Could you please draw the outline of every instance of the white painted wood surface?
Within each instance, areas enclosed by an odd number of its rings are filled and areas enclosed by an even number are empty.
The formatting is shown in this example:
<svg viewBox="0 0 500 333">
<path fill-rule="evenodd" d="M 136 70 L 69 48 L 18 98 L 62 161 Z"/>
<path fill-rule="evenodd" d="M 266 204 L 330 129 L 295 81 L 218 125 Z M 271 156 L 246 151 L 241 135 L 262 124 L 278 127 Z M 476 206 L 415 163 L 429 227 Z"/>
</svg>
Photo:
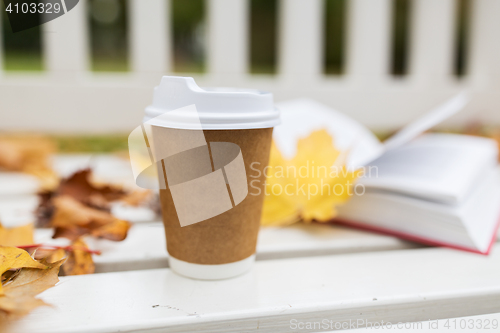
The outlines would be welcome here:
<svg viewBox="0 0 500 333">
<path fill-rule="evenodd" d="M 57 19 L 49 22 L 41 26 L 43 32 L 41 35 L 44 54 L 44 59 L 49 75 L 56 75 L 56 80 L 61 80 L 61 83 L 69 79 L 79 79 L 75 76 L 81 76 L 89 67 L 88 56 L 90 44 L 86 42 L 89 38 L 89 33 L 87 21 L 87 14 L 88 10 L 86 1 L 82 1 L 79 5 Z M 48 104 L 45 109 L 50 113 L 50 107 Z"/>
<path fill-rule="evenodd" d="M 500 20 L 498 20 L 500 13 L 500 2 L 495 0 L 474 0 L 473 7 L 471 24 L 472 28 L 469 36 L 471 45 L 471 50 L 467 53 L 470 57 L 470 65 L 468 71 L 476 87 L 480 88 L 491 87 L 500 87 L 500 64 L 498 60 L 500 56 L 500 41 L 498 37 L 498 32 L 500 28 Z"/>
<path fill-rule="evenodd" d="M 388 0 L 352 0 L 349 4 L 349 41 L 347 72 L 358 80 L 362 80 L 363 84 L 372 85 L 375 89 L 375 85 L 385 78 L 387 78 L 389 72 L 390 54 L 390 24 L 391 2 Z"/>
<path fill-rule="evenodd" d="M 331 225 L 312 225 L 298 224 L 298 225 L 280 228 L 268 227 L 263 227 L 260 232 L 257 247 L 257 260 L 267 260 L 318 256 L 327 255 L 399 250 L 423 248 L 424 246 L 389 236 L 377 234 Z M 121 242 L 116 242 L 87 238 L 86 241 L 91 249 L 101 251 L 102 255 L 94 256 L 97 273 L 162 268 L 168 267 L 168 254 L 166 250 L 164 231 L 162 223 L 148 223 L 134 224 L 130 230 L 127 239 Z M 35 235 L 35 243 L 59 244 L 60 240 L 50 239 L 53 233 L 52 229 L 37 229 Z M 500 232 L 497 237 L 500 241 Z"/>
<path fill-rule="evenodd" d="M 323 37 L 323 9 L 324 3 L 320 0 L 289 0 L 279 2 L 280 17 L 282 18 L 279 27 L 279 46 L 278 50 L 279 62 L 279 74 L 286 79 L 285 82 L 289 84 L 303 84 L 302 80 L 307 80 L 316 79 L 321 75 L 323 67 L 323 49 L 322 45 Z"/>
<path fill-rule="evenodd" d="M 168 1 L 153 0 L 149 1 L 129 0 L 131 73 L 94 73 L 89 70 L 89 42 L 87 1 L 82 1 L 70 12 L 43 27 L 45 44 L 44 51 L 48 71 L 41 73 L 4 73 L 0 67 L 0 110 L 10 110 L 0 115 L 0 129 L 74 133 L 129 132 L 141 122 L 144 108 L 151 103 L 153 87 L 158 84 L 162 75 L 169 74 L 194 76 L 201 86 L 231 86 L 272 91 L 277 101 L 301 97 L 312 98 L 343 111 L 364 124 L 376 129 L 387 129 L 402 126 L 442 101 L 463 89 L 471 90 L 472 103 L 462 113 L 447 125 L 460 125 L 472 119 L 500 123 L 500 93 L 500 68 L 497 60 L 500 53 L 500 41 L 497 36 L 500 8 L 497 0 L 478 0 L 472 2 L 472 28 L 470 42 L 470 64 L 465 78 L 445 77 L 450 70 L 450 47 L 454 42 L 453 25 L 455 0 L 415 1 L 416 10 L 411 20 L 414 42 L 410 51 L 413 72 L 404 80 L 392 78 L 389 72 L 390 48 L 391 0 L 351 0 L 347 8 L 346 73 L 341 76 L 327 76 L 321 73 L 323 4 L 318 0 L 289 0 L 280 2 L 279 33 L 279 71 L 289 75 L 264 76 L 248 74 L 248 0 L 210 0 L 207 6 L 207 74 L 173 73 L 169 67 L 172 55 L 171 26 Z"/>
<path fill-rule="evenodd" d="M 42 293 L 42 298 L 55 307 L 40 308 L 15 324 L 15 332 L 116 332 L 120 331 L 183 332 L 201 331 L 206 332 L 225 332 L 253 330 L 264 332 L 290 332 L 290 319 L 347 321 L 361 318 L 371 321 L 420 321 L 500 312 L 500 249 L 497 245 L 489 257 L 446 249 L 431 248 L 408 251 L 396 251 L 263 261 L 257 262 L 252 271 L 237 278 L 220 281 L 201 281 L 184 278 L 166 269 L 112 273 L 62 278 L 60 284 Z"/>
<path fill-rule="evenodd" d="M 40 200 L 35 196 L 30 194 L 28 195 L 0 195 L 0 222 L 6 227 L 14 227 L 26 224 L 33 223 L 35 219 L 34 212 Z"/>
<path fill-rule="evenodd" d="M 413 73 L 417 80 L 421 80 L 420 84 L 425 85 L 442 86 L 448 84 L 450 79 L 452 79 L 453 57 L 453 53 L 456 42 L 455 39 L 455 29 L 456 5 L 457 1 L 451 0 L 420 0 L 412 3 L 415 14 L 413 18 L 415 20 L 410 40 L 412 44 L 410 48 L 410 72 Z M 441 28 L 436 29 L 437 25 Z"/>
<path fill-rule="evenodd" d="M 392 323 L 392 329 L 389 325 L 385 325 L 385 330 L 394 330 L 407 333 L 425 333 L 448 332 L 476 333 L 479 332 L 494 332 L 500 329 L 500 313 L 495 314 L 492 314 L 452 318 L 437 320 L 418 322 L 397 323 Z M 349 333 L 357 333 L 366 332 L 366 328 L 355 328 L 357 329 L 350 330 Z M 372 323 L 373 330 L 377 329 L 375 324 L 382 324 L 380 323 Z M 382 328 L 378 328 L 378 330 L 382 330 Z"/>
<path fill-rule="evenodd" d="M 417 244 L 404 241 L 393 237 L 380 235 L 332 225 L 310 224 L 312 225 L 299 224 L 292 226 L 279 228 L 273 227 L 263 227 L 260 232 L 257 247 L 257 260 L 266 260 L 365 252 L 370 252 L 422 248 Z M 168 254 L 166 250 L 164 230 L 162 222 L 136 224 L 132 226 L 126 239 L 121 242 L 114 242 L 107 240 L 98 240 L 87 238 L 86 242 L 92 250 L 101 250 L 102 254 L 94 257 L 97 273 L 121 271 L 151 269 L 168 267 Z M 52 229 L 37 229 L 35 235 L 35 243 L 65 245 L 59 239 L 55 240 L 51 239 L 53 233 Z"/>
<path fill-rule="evenodd" d="M 0 171 L 0 198 L 12 198 L 12 196 L 19 196 L 30 195 L 36 193 L 39 189 L 41 185 L 39 180 L 34 176 L 19 172 L 6 172 Z"/>
<path fill-rule="evenodd" d="M 143 1 L 137 0 L 131 0 L 128 2 L 131 9 L 129 12 L 130 16 L 129 26 L 130 28 L 130 48 L 131 60 L 133 71 L 145 75 L 154 74 L 170 70 L 171 60 L 170 19 L 170 1 L 166 0 L 148 0 L 147 5 Z"/>
<path fill-rule="evenodd" d="M 235 79 L 240 79 L 248 72 L 248 47 L 247 42 L 249 16 L 248 3 L 244 0 L 212 0 L 207 2 L 208 16 L 208 46 L 207 53 L 209 73 L 213 76 L 213 80 L 223 85 L 226 80 Z"/>
<path fill-rule="evenodd" d="M 40 296 L 54 308 L 40 308 L 14 325 L 14 332 L 115 332 L 119 331 L 190 332 L 195 330 L 213 332 L 256 330 L 267 332 L 291 331 L 292 320 L 299 322 L 322 321 L 343 322 L 362 319 L 366 322 L 412 322 L 500 312 L 500 243 L 489 257 L 441 248 L 426 248 L 394 238 L 331 225 L 315 224 L 308 225 L 300 224 L 282 228 L 263 228 L 259 236 L 256 266 L 251 272 L 235 279 L 212 282 L 191 280 L 179 276 L 169 270 L 162 223 L 151 223 L 134 224 L 127 239 L 122 242 L 88 239 L 90 248 L 103 251 L 101 256 L 94 256 L 98 274 L 75 277 L 64 277 L 59 284 Z M 92 166 L 99 177 L 111 178 L 118 183 L 126 181 L 130 176 L 127 161 L 113 156 L 105 155 L 60 155 L 53 158 L 57 173 L 65 177 L 81 167 Z M 24 196 L 0 197 L 0 219 L 6 211 L 14 214 L 14 224 L 29 217 L 24 215 L 30 207 L 36 206 L 36 196 Z M 50 229 L 38 229 L 35 235 L 35 242 L 66 244 L 64 239 L 52 240 Z"/>
</svg>

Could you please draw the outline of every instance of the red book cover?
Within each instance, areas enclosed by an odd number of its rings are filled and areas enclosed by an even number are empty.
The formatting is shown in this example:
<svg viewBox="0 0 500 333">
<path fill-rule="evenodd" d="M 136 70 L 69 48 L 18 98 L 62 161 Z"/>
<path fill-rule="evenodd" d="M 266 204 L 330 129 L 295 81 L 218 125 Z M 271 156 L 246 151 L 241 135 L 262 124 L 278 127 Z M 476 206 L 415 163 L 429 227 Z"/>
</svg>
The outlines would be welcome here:
<svg viewBox="0 0 500 333">
<path fill-rule="evenodd" d="M 489 245 L 486 251 L 482 252 L 476 249 L 439 241 L 434 240 L 406 233 L 388 229 L 379 227 L 376 227 L 357 222 L 350 221 L 343 219 L 337 219 L 332 222 L 338 224 L 339 224 L 358 229 L 396 237 L 406 240 L 431 246 L 447 247 L 449 248 L 461 250 L 480 254 L 487 255 L 489 254 L 497 238 L 497 232 L 500 225 L 500 218 L 497 224 Z"/>
</svg>

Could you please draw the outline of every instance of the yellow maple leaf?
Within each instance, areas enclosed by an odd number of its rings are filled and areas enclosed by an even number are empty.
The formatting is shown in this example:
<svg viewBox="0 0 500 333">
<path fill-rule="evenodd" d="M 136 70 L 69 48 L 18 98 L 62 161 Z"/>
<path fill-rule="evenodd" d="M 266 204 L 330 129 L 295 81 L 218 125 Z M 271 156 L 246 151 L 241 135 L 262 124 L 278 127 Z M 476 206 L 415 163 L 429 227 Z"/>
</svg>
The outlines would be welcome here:
<svg viewBox="0 0 500 333">
<path fill-rule="evenodd" d="M 360 172 L 347 169 L 344 154 L 335 148 L 332 137 L 324 130 L 319 130 L 312 133 L 307 137 L 298 141 L 296 156 L 289 160 L 285 159 L 273 143 L 271 151 L 270 164 L 267 171 L 266 189 L 262 219 L 262 225 L 287 225 L 301 220 L 308 222 L 315 220 L 320 222 L 329 220 L 336 216 L 336 206 L 348 200 L 353 194 L 352 187 Z"/>
<path fill-rule="evenodd" d="M 0 246 L 17 246 L 33 244 L 33 232 L 34 234 L 33 224 L 28 224 L 23 226 L 12 228 L 4 228 L 0 221 Z"/>
<path fill-rule="evenodd" d="M 95 265 L 93 261 L 92 256 L 89 252 L 83 250 L 88 248 L 84 241 L 80 239 L 78 239 L 72 243 L 73 251 L 70 252 L 64 265 L 63 266 L 63 270 L 66 275 L 72 275 L 93 274 L 95 270 Z"/>
<path fill-rule="evenodd" d="M 289 164 L 283 157 L 273 141 L 271 149 L 270 160 L 266 173 L 267 177 L 266 182 L 265 196 L 262 217 L 262 225 L 287 225 L 297 222 L 299 213 L 298 208 L 294 202 L 282 194 L 280 190 L 284 188 L 288 183 L 286 178 L 280 176 L 281 168 L 285 167 Z"/>
<path fill-rule="evenodd" d="M 64 259 L 53 263 L 49 263 L 45 261 L 37 262 L 42 267 L 34 268 L 25 267 L 17 271 L 3 282 L 3 293 L 0 297 L 0 331 L 7 328 L 11 322 L 25 315 L 35 308 L 40 306 L 47 305 L 44 301 L 35 297 L 40 293 L 54 286 L 59 281 L 58 276 L 59 269 Z M 10 248 L 0 248 L 0 252 L 9 255 L 9 253 L 5 253 L 5 250 Z"/>
<path fill-rule="evenodd" d="M 46 265 L 36 261 L 24 250 L 14 247 L 6 247 L 0 246 L 0 276 L 4 273 L 11 269 L 30 268 L 45 269 Z M 0 296 L 4 294 L 4 292 L 0 284 Z"/>
</svg>

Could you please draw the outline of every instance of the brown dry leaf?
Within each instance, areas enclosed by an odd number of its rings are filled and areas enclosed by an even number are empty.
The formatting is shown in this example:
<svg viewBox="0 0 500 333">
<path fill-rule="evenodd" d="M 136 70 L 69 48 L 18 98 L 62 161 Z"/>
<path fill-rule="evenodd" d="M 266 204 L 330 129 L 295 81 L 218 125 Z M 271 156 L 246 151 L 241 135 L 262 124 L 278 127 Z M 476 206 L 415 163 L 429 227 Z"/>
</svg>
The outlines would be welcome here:
<svg viewBox="0 0 500 333">
<path fill-rule="evenodd" d="M 86 169 L 78 172 L 62 182 L 57 191 L 47 191 L 40 193 L 41 202 L 37 209 L 37 227 L 52 227 L 56 229 L 53 238 L 63 237 L 75 241 L 86 234 L 115 241 L 120 241 L 126 238 L 130 226 L 129 222 L 116 219 L 110 212 L 108 205 L 109 201 L 115 200 L 127 194 L 122 190 L 107 186 L 98 187 L 89 182 L 90 170 Z M 147 197 L 141 192 L 130 197 L 131 202 L 138 202 Z"/>
<path fill-rule="evenodd" d="M 1 275 L 1 284 L 3 284 L 15 277 L 15 275 L 19 273 L 19 270 L 10 270 Z"/>
<path fill-rule="evenodd" d="M 73 227 L 59 228 L 55 228 L 54 231 L 52 238 L 56 239 L 57 238 L 65 238 L 71 240 L 69 241 L 74 241 L 83 236 L 89 234 L 90 230 L 91 229 L 75 226 Z"/>
<path fill-rule="evenodd" d="M 17 145 L 10 142 L 7 142 L 3 139 L 0 143 L 0 167 L 7 170 L 12 171 L 21 171 L 23 164 L 23 152 L 19 149 Z"/>
<path fill-rule="evenodd" d="M 41 264 L 45 269 L 29 268 L 22 268 L 17 275 L 4 284 L 4 295 L 0 297 L 0 322 L 3 327 L 6 320 L 16 319 L 28 313 L 35 308 L 47 304 L 39 299 L 35 298 L 36 295 L 54 286 L 59 281 L 58 277 L 59 269 L 64 260 L 60 260 L 46 266 Z"/>
<path fill-rule="evenodd" d="M 48 264 L 45 269 L 29 268 L 25 268 L 21 269 L 19 274 L 9 282 L 4 285 L 4 292 L 6 296 L 15 297 L 20 297 L 28 295 L 35 295 L 44 291 L 54 285 L 58 282 L 58 269 L 65 260 L 60 260 L 52 263 L 46 263 Z"/>
<path fill-rule="evenodd" d="M 32 255 L 32 256 L 36 260 L 44 264 L 50 264 L 58 261 L 66 257 L 67 255 L 66 248 L 48 248 L 40 247 L 42 248 L 37 248 Z"/>
<path fill-rule="evenodd" d="M 72 243 L 70 247 L 53 250 L 37 250 L 36 255 L 37 258 L 41 258 L 39 262 L 49 265 L 52 263 L 65 259 L 66 261 L 61 268 L 61 275 L 70 275 L 93 274 L 95 269 L 92 254 L 82 239 L 78 239 Z"/>
<path fill-rule="evenodd" d="M 46 249 L 42 244 L 42 247 L 36 248 L 34 252 L 33 252 L 31 256 L 36 260 L 42 263 L 46 264 L 55 262 L 65 257 L 65 253 L 66 253 L 64 248 L 51 248 L 49 245 Z M 60 254 L 62 250 L 62 257 Z"/>
<path fill-rule="evenodd" d="M 131 223 L 123 220 L 115 219 L 115 221 L 109 224 L 107 224 L 99 228 L 92 230 L 91 235 L 98 238 L 102 238 L 114 241 L 121 241 L 125 239 L 131 226 Z"/>
<path fill-rule="evenodd" d="M 63 249 L 58 249 L 54 251 L 48 256 L 44 259 L 46 263 L 51 264 L 59 261 L 66 257 L 67 255 L 66 251 Z"/>
<path fill-rule="evenodd" d="M 71 194 L 62 195 L 55 191 L 43 191 L 38 193 L 39 199 L 40 199 L 39 204 L 36 210 L 37 222 L 37 227 L 50 227 L 52 219 L 54 215 L 55 210 L 54 203 L 54 199 L 63 196 L 70 197 L 83 204 L 88 208 L 91 208 L 106 212 L 110 212 L 109 202 L 100 194 L 92 194 L 84 198 L 86 199 L 80 198 L 82 200 L 72 197 Z"/>
<path fill-rule="evenodd" d="M 4 228 L 0 222 L 0 246 L 17 246 L 33 244 L 33 224 L 30 224 L 19 227 L 13 228 Z"/>
<path fill-rule="evenodd" d="M 36 227 L 48 227 L 52 226 L 52 221 L 54 217 L 55 208 L 54 199 L 60 197 L 70 197 L 84 205 L 79 207 L 85 207 L 89 209 L 94 208 L 100 211 L 110 212 L 109 202 L 115 200 L 119 199 L 127 194 L 122 189 L 110 186 L 97 186 L 90 181 L 92 173 L 90 169 L 85 169 L 75 173 L 66 179 L 62 180 L 57 188 L 39 192 L 40 203 L 36 210 L 37 220 Z"/>
<path fill-rule="evenodd" d="M 59 195 L 67 195 L 72 197 L 81 202 L 88 204 L 92 204 L 92 201 L 96 202 L 108 202 L 120 199 L 127 193 L 120 188 L 107 185 L 101 186 L 97 186 L 90 181 L 92 173 L 90 169 L 85 169 L 75 173 L 68 178 L 61 181 L 60 185 L 56 192 Z"/>
<path fill-rule="evenodd" d="M 52 238 L 57 238 L 62 237 L 67 238 L 73 241 L 88 233 L 95 237 L 108 239 L 115 241 L 120 241 L 126 238 L 129 229 L 131 225 L 129 222 L 117 219 L 109 213 L 88 207 L 68 196 L 62 196 L 54 199 L 53 202 L 55 209 L 54 217 L 51 222 L 51 226 L 55 227 L 55 232 Z"/>
<path fill-rule="evenodd" d="M 91 208 L 97 209 L 103 211 L 110 212 L 111 210 L 109 203 L 106 198 L 99 194 L 91 194 L 84 203 L 86 205 Z"/>
<path fill-rule="evenodd" d="M 50 227 L 51 222 L 54 212 L 54 206 L 52 200 L 55 194 L 53 191 L 43 191 L 38 193 L 39 200 L 39 204 L 35 211 L 36 217 L 36 227 L 43 228 Z"/>
<path fill-rule="evenodd" d="M 90 228 L 95 227 L 99 227 L 114 221 L 114 217 L 109 213 L 88 207 L 69 196 L 60 196 L 52 200 L 55 208 L 55 212 L 51 222 L 51 226 L 64 228 L 79 227 Z"/>
<path fill-rule="evenodd" d="M 23 171 L 26 166 L 31 165 L 47 166 L 47 157 L 56 151 L 54 142 L 45 137 L 32 135 L 23 135 L 21 136 L 4 136 L 0 137 L 0 168 L 1 168 L 11 171 Z"/>
<path fill-rule="evenodd" d="M 29 173 L 36 176 L 41 180 L 43 189 L 54 189 L 58 182 L 58 177 L 49 165 L 49 156 L 56 151 L 54 142 L 45 137 L 28 135 L 22 136 L 6 136 L 0 137 L 0 168 L 9 171 L 19 171 Z"/>
<path fill-rule="evenodd" d="M 95 270 L 95 266 L 92 258 L 92 254 L 83 249 L 88 249 L 87 245 L 80 239 L 79 239 L 72 243 L 73 250 L 69 252 L 69 254 L 66 261 L 62 267 L 62 271 L 63 271 L 65 275 L 75 275 L 92 274 Z"/>
<path fill-rule="evenodd" d="M 26 268 L 30 268 L 45 269 L 46 266 L 36 261 L 24 250 L 14 247 L 8 247 L 0 246 L 0 276 L 7 271 L 13 269 Z M 0 285 L 0 296 L 5 293 Z"/>
<path fill-rule="evenodd" d="M 120 201 L 121 201 L 131 206 L 138 206 L 143 203 L 151 199 L 152 195 L 152 192 L 148 190 L 137 190 L 130 193 L 123 197 Z"/>
</svg>

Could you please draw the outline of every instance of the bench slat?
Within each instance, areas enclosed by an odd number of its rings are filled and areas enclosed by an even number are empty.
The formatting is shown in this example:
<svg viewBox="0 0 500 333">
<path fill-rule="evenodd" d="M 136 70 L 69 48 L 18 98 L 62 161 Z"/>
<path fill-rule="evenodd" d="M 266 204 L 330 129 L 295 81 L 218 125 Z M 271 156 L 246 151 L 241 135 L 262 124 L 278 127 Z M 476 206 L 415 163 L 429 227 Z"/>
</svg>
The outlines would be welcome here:
<svg viewBox="0 0 500 333">
<path fill-rule="evenodd" d="M 311 321 L 332 320 L 333 322 L 363 319 L 370 321 L 406 322 L 448 318 L 500 312 L 500 245 L 496 245 L 490 257 L 441 248 L 418 249 L 410 251 L 395 251 L 263 261 L 257 262 L 252 271 L 237 278 L 220 281 L 203 281 L 184 278 L 166 269 L 111 273 L 61 278 L 61 284 L 41 294 L 43 300 L 54 305 L 36 310 L 15 324 L 15 332 L 109 332 L 142 330 L 188 332 L 222 332 L 258 329 L 262 332 L 290 331 L 290 320 Z"/>
<path fill-rule="evenodd" d="M 338 226 L 317 224 L 299 224 L 282 228 L 266 227 L 261 229 L 257 249 L 257 260 L 263 260 L 350 253 L 407 249 L 421 247 L 420 245 L 388 236 L 379 235 Z M 87 243 L 91 249 L 103 251 L 100 256 L 94 256 L 97 273 L 120 271 L 160 268 L 168 267 L 168 255 L 166 251 L 164 230 L 162 222 L 152 223 L 135 224 L 130 230 L 127 239 L 121 242 L 115 242 L 104 240 L 86 239 Z M 49 229 L 38 229 L 36 233 L 35 242 L 45 244 L 55 242 L 50 238 L 53 232 Z"/>
</svg>

